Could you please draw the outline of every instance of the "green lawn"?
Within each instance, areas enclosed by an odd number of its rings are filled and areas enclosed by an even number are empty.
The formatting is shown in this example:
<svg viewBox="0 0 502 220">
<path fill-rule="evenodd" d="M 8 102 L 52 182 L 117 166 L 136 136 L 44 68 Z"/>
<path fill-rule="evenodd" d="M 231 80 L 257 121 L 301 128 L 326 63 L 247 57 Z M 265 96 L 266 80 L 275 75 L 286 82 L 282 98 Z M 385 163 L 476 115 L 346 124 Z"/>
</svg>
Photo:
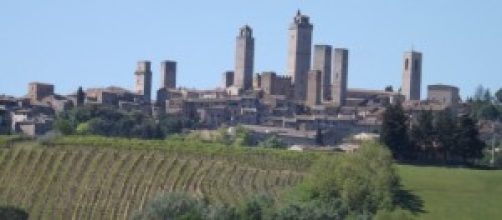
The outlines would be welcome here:
<svg viewBox="0 0 502 220">
<path fill-rule="evenodd" d="M 418 203 L 422 203 L 422 212 L 417 213 L 418 219 L 481 219 L 485 220 L 492 219 L 502 219 L 502 171 L 479 170 L 460 168 L 423 167 L 417 166 L 399 165 L 398 167 L 404 189 L 417 196 Z"/>
</svg>

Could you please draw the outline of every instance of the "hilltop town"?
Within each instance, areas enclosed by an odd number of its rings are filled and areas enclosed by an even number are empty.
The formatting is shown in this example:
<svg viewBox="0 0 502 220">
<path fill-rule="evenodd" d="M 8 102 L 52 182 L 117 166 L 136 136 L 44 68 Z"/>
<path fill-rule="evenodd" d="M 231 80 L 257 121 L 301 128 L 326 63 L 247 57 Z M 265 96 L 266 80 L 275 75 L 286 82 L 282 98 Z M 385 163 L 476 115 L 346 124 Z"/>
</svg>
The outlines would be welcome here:
<svg viewBox="0 0 502 220">
<path fill-rule="evenodd" d="M 379 133 L 382 121 L 382 114 L 387 104 L 401 103 L 411 119 L 421 111 L 439 111 L 447 109 L 457 113 L 465 111 L 457 87 L 450 85 L 421 85 L 423 54 L 415 50 L 404 52 L 402 59 L 402 83 L 401 88 L 364 89 L 348 88 L 349 72 L 349 48 L 334 48 L 330 45 L 313 45 L 312 38 L 314 27 L 309 17 L 298 11 L 290 24 L 288 34 L 287 71 L 284 75 L 274 72 L 254 73 L 254 56 L 255 38 L 252 27 L 245 25 L 239 29 L 236 37 L 235 68 L 222 74 L 222 87 L 209 90 L 186 89 L 177 84 L 177 61 L 166 60 L 160 63 L 160 76 L 161 80 L 160 89 L 152 92 L 152 63 L 146 60 L 138 61 L 136 70 L 131 70 L 131 79 L 135 79 L 135 86 L 133 90 L 112 86 L 104 88 L 89 88 L 67 95 L 55 94 L 55 85 L 48 83 L 30 82 L 26 97 L 0 96 L 1 130 L 33 136 L 40 135 L 52 130 L 54 121 L 58 114 L 79 106 L 97 105 L 112 106 L 125 111 L 140 111 L 154 117 L 163 114 L 177 118 L 198 119 L 198 129 L 214 129 L 224 126 L 242 125 L 258 135 L 272 133 L 276 134 L 289 144 L 315 145 L 315 135 L 322 131 L 324 144 L 333 145 L 340 143 L 346 137 L 362 133 Z M 427 90 L 427 97 L 420 97 L 424 86 Z"/>
</svg>

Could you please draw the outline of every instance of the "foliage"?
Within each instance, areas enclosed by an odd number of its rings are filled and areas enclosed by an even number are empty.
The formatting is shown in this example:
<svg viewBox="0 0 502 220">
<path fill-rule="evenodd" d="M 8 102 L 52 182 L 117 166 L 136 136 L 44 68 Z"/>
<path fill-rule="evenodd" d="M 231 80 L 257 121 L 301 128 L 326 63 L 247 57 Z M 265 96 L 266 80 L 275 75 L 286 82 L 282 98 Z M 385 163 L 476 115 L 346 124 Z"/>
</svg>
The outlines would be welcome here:
<svg viewBox="0 0 502 220">
<path fill-rule="evenodd" d="M 294 193 L 296 198 L 292 200 L 307 201 L 318 200 L 330 203 L 339 199 L 341 204 L 340 207 L 349 212 L 358 214 L 373 213 L 380 209 L 391 209 L 393 206 L 393 201 L 394 195 L 398 187 L 399 180 L 394 168 L 391 152 L 378 143 L 370 142 L 365 142 L 359 150 L 352 154 L 348 154 L 342 157 L 323 157 L 314 164 L 306 180 L 298 187 Z"/>
<path fill-rule="evenodd" d="M 145 207 L 141 212 L 137 212 L 132 218 L 134 220 L 154 220 L 177 219 L 195 220 L 212 219 L 216 220 L 235 219 L 236 215 L 235 210 L 224 206 L 213 206 L 208 203 L 193 197 L 183 192 L 173 192 L 171 193 L 166 193 L 156 196 L 153 200 L 148 202 Z"/>
<path fill-rule="evenodd" d="M 410 153 L 408 135 L 407 117 L 405 114 L 400 102 L 396 102 L 396 103 L 392 105 L 388 105 L 383 115 L 380 138 L 382 143 L 383 143 L 390 148 L 395 158 L 401 158 L 406 157 L 409 151 Z"/>
<path fill-rule="evenodd" d="M 477 129 L 475 121 L 468 116 L 464 115 L 459 118 L 458 124 L 458 128 L 456 136 L 456 144 L 453 153 L 461 157 L 464 162 L 473 159 L 478 159 L 482 157 L 482 153 L 484 146 L 485 148 L 485 143 L 479 139 L 479 133 Z"/>
<path fill-rule="evenodd" d="M 501 88 L 495 93 L 495 97 L 498 103 L 502 103 L 502 88 Z"/>
<path fill-rule="evenodd" d="M 169 117 L 163 114 L 156 120 L 151 116 L 139 111 L 128 112 L 119 110 L 113 107 L 105 106 L 84 106 L 75 108 L 58 116 L 55 124 L 55 128 L 62 133 L 66 135 L 73 134 L 88 134 L 121 137 L 151 139 L 162 139 L 170 134 L 182 132 L 183 122 L 179 119 Z"/>
<path fill-rule="evenodd" d="M 28 220 L 29 218 L 29 214 L 24 210 L 16 207 L 6 206 L 0 206 L 0 219 L 5 220 Z"/>
<path fill-rule="evenodd" d="M 234 144 L 238 146 L 249 146 L 253 145 L 253 141 L 252 139 L 251 132 L 247 129 L 241 125 L 239 125 L 235 127 L 235 137 Z"/>
<path fill-rule="evenodd" d="M 282 149 L 287 147 L 287 145 L 276 135 L 270 135 L 264 140 L 260 142 L 259 141 L 259 146 L 265 148 L 269 148 Z"/>
</svg>

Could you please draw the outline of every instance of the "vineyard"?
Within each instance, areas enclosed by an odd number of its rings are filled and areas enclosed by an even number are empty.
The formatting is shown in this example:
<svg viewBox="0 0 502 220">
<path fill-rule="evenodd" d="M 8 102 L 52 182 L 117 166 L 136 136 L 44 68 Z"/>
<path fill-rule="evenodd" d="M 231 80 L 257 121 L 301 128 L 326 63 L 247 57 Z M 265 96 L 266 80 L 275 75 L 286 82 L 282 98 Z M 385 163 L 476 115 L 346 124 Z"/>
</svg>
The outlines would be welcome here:
<svg viewBox="0 0 502 220">
<path fill-rule="evenodd" d="M 79 145 L 72 144 L 73 139 L 64 139 L 52 146 L 40 146 L 33 142 L 24 142 L 13 147 L 0 149 L 0 205 L 9 205 L 19 207 L 27 211 L 32 219 L 128 219 L 132 212 L 142 208 L 147 200 L 157 193 L 163 191 L 186 191 L 194 195 L 206 198 L 211 201 L 235 204 L 257 194 L 266 194 L 276 197 L 283 189 L 296 184 L 302 180 L 303 174 L 297 165 L 289 169 L 282 165 L 270 163 L 270 156 L 261 157 L 263 152 L 259 152 L 246 161 L 245 154 L 235 153 L 231 150 L 225 150 L 221 153 L 205 154 L 195 151 L 169 150 L 144 146 L 140 148 L 105 146 L 97 146 L 95 139 L 88 138 L 84 140 L 77 140 Z M 278 161 L 302 158 L 292 155 L 275 155 Z M 123 143 L 130 140 L 116 140 L 112 143 Z M 130 141 L 130 146 L 134 146 L 134 141 Z"/>
</svg>

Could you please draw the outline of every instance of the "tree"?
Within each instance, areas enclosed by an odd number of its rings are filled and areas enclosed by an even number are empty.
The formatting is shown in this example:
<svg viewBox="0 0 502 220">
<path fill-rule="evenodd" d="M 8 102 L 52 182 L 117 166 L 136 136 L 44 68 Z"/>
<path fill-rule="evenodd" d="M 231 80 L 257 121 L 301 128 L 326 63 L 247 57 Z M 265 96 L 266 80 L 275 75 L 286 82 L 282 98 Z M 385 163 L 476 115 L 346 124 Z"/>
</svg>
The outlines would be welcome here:
<svg viewBox="0 0 502 220">
<path fill-rule="evenodd" d="M 434 129 L 436 134 L 435 139 L 437 146 L 438 153 L 442 154 L 444 161 L 449 161 L 452 151 L 456 145 L 456 126 L 455 119 L 449 111 L 445 110 L 438 113 L 436 117 L 435 122 Z"/>
<path fill-rule="evenodd" d="M 410 132 L 410 144 L 413 145 L 414 152 L 418 155 L 414 156 L 421 156 L 425 155 L 425 157 L 429 157 L 431 152 L 433 151 L 433 144 L 434 140 L 433 139 L 434 133 L 433 120 L 433 116 L 431 111 L 424 111 L 419 114 L 416 124 L 414 122 Z"/>
<path fill-rule="evenodd" d="M 0 219 L 11 220 L 28 220 L 29 218 L 29 214 L 24 210 L 16 207 L 6 206 L 1 206 L 0 209 Z"/>
<path fill-rule="evenodd" d="M 392 105 L 388 105 L 384 113 L 383 114 L 383 118 L 380 137 L 382 143 L 389 147 L 393 154 L 395 158 L 401 158 L 405 157 L 408 153 L 409 148 L 409 144 L 407 128 L 407 117 L 405 114 L 400 102 L 396 102 L 396 103 Z"/>
<path fill-rule="evenodd" d="M 54 128 L 60 132 L 65 135 L 69 135 L 74 133 L 75 131 L 74 126 L 70 121 L 70 120 L 62 118 L 58 118 L 55 122 Z"/>
<path fill-rule="evenodd" d="M 81 86 L 80 86 L 77 91 L 77 105 L 78 107 L 83 106 L 83 105 L 85 101 L 85 94 Z"/>
<path fill-rule="evenodd" d="M 212 205 L 205 201 L 191 196 L 186 193 L 178 192 L 172 192 L 170 193 L 164 193 L 157 196 L 147 203 L 143 210 L 134 213 L 132 219 L 135 220 L 154 220 L 177 219 L 204 220 L 202 219 L 217 220 L 221 219 L 224 220 L 236 219 L 237 215 L 235 209 L 224 206 Z"/>
<path fill-rule="evenodd" d="M 491 120 L 496 120 L 499 116 L 499 110 L 492 104 L 484 104 L 478 109 L 477 113 L 477 117 L 478 119 Z"/>
<path fill-rule="evenodd" d="M 495 97 L 498 102 L 498 103 L 502 103 L 502 88 L 501 88 L 495 93 Z"/>
<path fill-rule="evenodd" d="M 387 92 L 393 92 L 394 90 L 392 85 L 387 85 L 389 86 L 386 86 L 384 90 Z"/>
<path fill-rule="evenodd" d="M 462 159 L 464 163 L 468 162 L 469 160 L 481 158 L 484 155 L 482 154 L 485 143 L 479 139 L 479 133 L 476 126 L 476 122 L 473 119 L 466 115 L 462 115 L 458 120 L 456 135 L 455 140 L 456 138 L 456 144 L 453 152 Z"/>
<path fill-rule="evenodd" d="M 270 135 L 270 136 L 265 139 L 265 140 L 260 142 L 259 145 L 260 147 L 269 148 L 286 148 L 287 145 L 276 135 Z"/>
</svg>

